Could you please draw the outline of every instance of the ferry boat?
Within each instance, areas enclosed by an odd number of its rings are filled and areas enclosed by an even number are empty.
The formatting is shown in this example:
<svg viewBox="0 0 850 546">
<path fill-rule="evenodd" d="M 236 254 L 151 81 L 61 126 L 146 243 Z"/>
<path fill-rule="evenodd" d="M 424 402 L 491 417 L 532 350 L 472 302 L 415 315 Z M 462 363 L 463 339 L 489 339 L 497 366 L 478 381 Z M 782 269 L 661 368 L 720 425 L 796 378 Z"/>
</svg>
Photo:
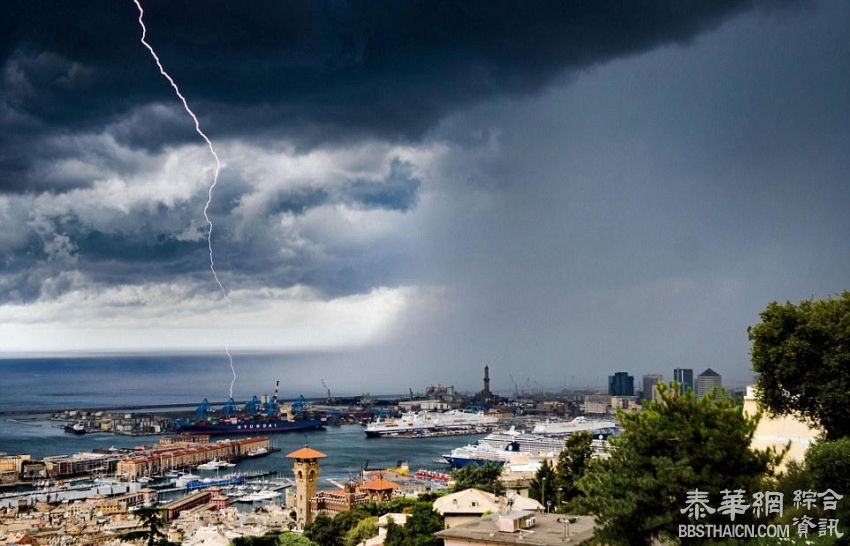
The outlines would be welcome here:
<svg viewBox="0 0 850 546">
<path fill-rule="evenodd" d="M 407 413 L 396 419 L 379 419 L 366 425 L 365 435 L 370 438 L 383 437 L 422 438 L 427 437 L 472 434 L 483 434 L 493 430 L 498 425 L 498 418 L 479 412 L 475 413 L 456 410 L 452 410 L 445 412 L 434 412 L 424 411 Z"/>
</svg>

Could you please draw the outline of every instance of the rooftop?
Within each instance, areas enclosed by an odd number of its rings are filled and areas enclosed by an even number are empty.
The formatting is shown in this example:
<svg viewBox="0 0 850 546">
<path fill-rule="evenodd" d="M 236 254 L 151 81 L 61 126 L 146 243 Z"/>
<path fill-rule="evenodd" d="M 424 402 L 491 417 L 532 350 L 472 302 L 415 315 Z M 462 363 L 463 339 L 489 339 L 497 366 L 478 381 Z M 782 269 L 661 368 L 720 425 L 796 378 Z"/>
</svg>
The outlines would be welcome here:
<svg viewBox="0 0 850 546">
<path fill-rule="evenodd" d="M 298 450 L 292 452 L 285 456 L 288 458 L 297 459 L 313 459 L 326 458 L 327 456 L 326 454 L 319 451 L 311 448 L 305 445 L 306 446 Z"/>
<path fill-rule="evenodd" d="M 517 495 L 502 499 L 505 504 L 501 504 L 499 499 L 492 493 L 473 488 L 440 497 L 433 503 L 435 511 L 445 516 L 464 514 L 482 514 L 486 512 L 494 512 L 498 511 L 509 502 L 512 508 L 516 510 L 523 510 L 542 511 L 543 507 L 538 501 Z"/>
<path fill-rule="evenodd" d="M 594 526 L 593 518 L 588 516 L 572 516 L 557 514 L 534 513 L 535 524 L 531 527 L 514 532 L 504 532 L 499 530 L 499 514 L 473 520 L 435 533 L 439 537 L 445 539 L 457 539 L 487 544 L 519 544 L 545 546 L 556 544 L 578 544 L 592 537 Z"/>
<path fill-rule="evenodd" d="M 380 491 L 385 490 L 394 489 L 400 486 L 394 482 L 382 479 L 376 479 L 363 484 L 359 489 Z"/>
</svg>

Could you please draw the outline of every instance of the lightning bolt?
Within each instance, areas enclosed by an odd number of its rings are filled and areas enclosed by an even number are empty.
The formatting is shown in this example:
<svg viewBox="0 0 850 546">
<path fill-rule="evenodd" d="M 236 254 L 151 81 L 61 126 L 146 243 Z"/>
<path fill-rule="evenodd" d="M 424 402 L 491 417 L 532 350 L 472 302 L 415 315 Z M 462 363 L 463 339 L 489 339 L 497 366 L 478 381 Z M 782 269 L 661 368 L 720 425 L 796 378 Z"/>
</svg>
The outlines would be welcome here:
<svg viewBox="0 0 850 546">
<path fill-rule="evenodd" d="M 184 109 L 193 121 L 196 133 L 203 139 L 215 161 L 215 168 L 212 182 L 208 188 L 208 197 L 203 209 L 203 215 L 208 225 L 207 238 L 210 270 L 223 298 L 227 303 L 228 309 L 232 311 L 232 303 L 216 270 L 212 243 L 213 223 L 209 216 L 209 211 L 213 198 L 213 193 L 218 181 L 221 168 L 221 161 L 211 141 L 201 128 L 199 120 L 190 107 L 187 100 L 174 80 L 163 67 L 159 57 L 151 45 L 146 40 L 147 30 L 143 20 L 144 10 L 139 0 L 133 0 L 139 12 L 138 22 L 141 28 L 141 42 L 150 53 L 156 64 L 161 75 L 167 80 L 182 103 Z M 229 361 L 232 377 L 229 388 L 229 397 L 233 398 L 233 388 L 237 377 L 232 356 L 226 344 L 224 349 Z"/>
</svg>

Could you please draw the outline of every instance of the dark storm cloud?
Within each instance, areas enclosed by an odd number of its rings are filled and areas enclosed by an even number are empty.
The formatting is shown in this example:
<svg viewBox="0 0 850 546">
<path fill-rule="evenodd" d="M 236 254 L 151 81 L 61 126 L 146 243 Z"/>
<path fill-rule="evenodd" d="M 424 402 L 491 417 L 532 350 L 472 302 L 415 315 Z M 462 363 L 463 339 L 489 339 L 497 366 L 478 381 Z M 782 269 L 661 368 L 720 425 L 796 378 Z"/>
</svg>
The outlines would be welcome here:
<svg viewBox="0 0 850 546">
<path fill-rule="evenodd" d="M 384 181 L 377 183 L 372 180 L 360 179 L 352 181 L 346 184 L 343 191 L 348 201 L 355 203 L 364 208 L 381 208 L 391 210 L 407 211 L 415 205 L 418 190 L 421 184 L 412 174 L 412 166 L 395 158 L 391 164 L 389 174 Z"/>
<path fill-rule="evenodd" d="M 395 158 L 391 161 L 389 174 L 381 180 L 362 178 L 344 181 L 336 188 L 311 187 L 280 191 L 276 198 L 268 201 L 265 206 L 269 214 L 283 213 L 302 214 L 312 208 L 326 204 L 339 203 L 362 209 L 377 209 L 392 210 L 404 212 L 410 210 L 416 203 L 421 182 L 413 173 L 413 165 Z"/>
<path fill-rule="evenodd" d="M 416 138 L 444 116 L 474 102 L 491 97 L 535 92 L 559 74 L 668 43 L 685 41 L 754 3 L 744 0 L 609 2 L 540 2 L 525 5 L 512 2 L 332 2 L 145 2 L 148 36 L 193 103 L 202 113 L 209 132 L 216 135 L 282 135 L 302 146 L 362 136 L 396 139 Z M 41 142 L 58 132 L 98 131 L 110 125 L 117 140 L 129 146 L 152 148 L 193 138 L 190 129 L 165 109 L 145 113 L 144 107 L 156 102 L 173 103 L 173 96 L 140 43 L 136 9 L 130 1 L 65 2 L 41 1 L 2 4 L 0 19 L 0 57 L 3 65 L 1 134 L 0 191 L 11 192 L 64 189 L 75 182 L 45 180 L 32 171 Z"/>
<path fill-rule="evenodd" d="M 205 192 L 190 199 L 169 205 L 141 202 L 124 211 L 91 209 L 77 203 L 91 198 L 65 195 L 75 208 L 61 212 L 36 200 L 22 203 L 19 209 L 22 219 L 4 219 L 20 235 L 12 248 L 0 248 L 0 255 L 10 257 L 0 275 L 0 302 L 24 302 L 57 295 L 73 287 L 68 281 L 55 282 L 70 272 L 80 273 L 88 282 L 106 285 L 193 280 L 212 291 L 215 287 L 208 280 L 206 227 L 198 217 L 206 196 Z M 377 285 L 395 282 L 393 259 L 398 258 L 399 250 L 373 241 L 341 248 L 315 242 L 306 245 L 290 239 L 278 227 L 282 215 L 302 216 L 322 206 L 343 206 L 358 210 L 409 211 L 416 202 L 421 182 L 413 173 L 413 165 L 394 158 L 385 177 L 344 179 L 334 183 L 316 180 L 317 186 L 280 190 L 271 198 L 261 198 L 262 209 L 248 213 L 237 210 L 244 199 L 251 198 L 256 188 L 226 171 L 210 212 L 214 220 L 219 270 L 228 276 L 239 276 L 239 287 L 290 287 L 296 284 L 307 284 L 323 294 L 344 295 L 368 290 Z"/>
</svg>

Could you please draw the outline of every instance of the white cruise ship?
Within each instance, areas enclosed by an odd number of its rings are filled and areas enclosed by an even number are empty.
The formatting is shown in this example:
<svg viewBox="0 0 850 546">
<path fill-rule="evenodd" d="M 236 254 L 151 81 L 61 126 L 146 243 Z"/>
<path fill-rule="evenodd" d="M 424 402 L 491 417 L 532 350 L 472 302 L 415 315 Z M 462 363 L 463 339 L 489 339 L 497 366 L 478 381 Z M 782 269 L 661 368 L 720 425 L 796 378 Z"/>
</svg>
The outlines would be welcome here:
<svg viewBox="0 0 850 546">
<path fill-rule="evenodd" d="M 546 458 L 550 459 L 556 457 L 564 448 L 567 432 L 555 432 L 551 435 L 547 435 L 521 432 L 512 427 L 508 430 L 494 432 L 472 444 L 455 449 L 442 457 L 454 468 L 460 468 L 471 463 L 483 464 L 487 462 L 500 465 L 513 461 L 522 456 L 531 460 Z M 579 429 L 592 432 L 593 436 L 592 444 L 595 452 L 600 453 L 605 450 L 608 437 L 615 433 L 615 422 L 594 421 L 594 427 Z M 597 426 L 601 424 L 610 426 Z"/>
<path fill-rule="evenodd" d="M 452 410 L 443 413 L 423 411 L 407 413 L 396 419 L 379 419 L 367 425 L 365 431 L 367 437 L 394 437 L 413 438 L 470 434 L 483 434 L 492 430 L 498 425 L 498 418 L 479 412 L 475 413 L 456 410 Z"/>
<path fill-rule="evenodd" d="M 613 429 L 617 426 L 616 422 L 612 420 L 588 419 L 582 415 L 569 421 L 548 421 L 537 423 L 531 433 L 552 436 L 565 436 L 577 432 L 584 431 L 593 432 L 601 430 Z"/>
</svg>

